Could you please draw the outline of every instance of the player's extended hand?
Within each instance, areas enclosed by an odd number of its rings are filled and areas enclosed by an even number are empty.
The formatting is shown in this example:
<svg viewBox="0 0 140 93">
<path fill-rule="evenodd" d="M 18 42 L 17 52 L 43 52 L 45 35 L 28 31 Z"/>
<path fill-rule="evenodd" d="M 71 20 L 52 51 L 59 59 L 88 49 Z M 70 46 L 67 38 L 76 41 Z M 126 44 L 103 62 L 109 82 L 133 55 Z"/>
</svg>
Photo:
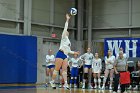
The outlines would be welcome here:
<svg viewBox="0 0 140 93">
<path fill-rule="evenodd" d="M 76 52 L 74 52 L 74 54 L 79 55 L 81 53 L 78 51 Z"/>
</svg>

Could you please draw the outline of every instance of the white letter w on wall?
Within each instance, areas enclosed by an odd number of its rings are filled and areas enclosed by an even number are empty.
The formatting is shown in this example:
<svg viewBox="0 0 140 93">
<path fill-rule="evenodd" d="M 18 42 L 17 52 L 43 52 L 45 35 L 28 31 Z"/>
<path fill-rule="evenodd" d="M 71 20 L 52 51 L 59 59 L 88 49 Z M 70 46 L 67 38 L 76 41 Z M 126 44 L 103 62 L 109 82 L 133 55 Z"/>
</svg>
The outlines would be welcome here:
<svg viewBox="0 0 140 93">
<path fill-rule="evenodd" d="M 108 48 L 113 52 L 115 49 L 115 54 L 118 54 L 119 50 L 119 49 L 121 46 L 122 40 L 108 40 L 106 41 L 108 44 Z"/>
</svg>

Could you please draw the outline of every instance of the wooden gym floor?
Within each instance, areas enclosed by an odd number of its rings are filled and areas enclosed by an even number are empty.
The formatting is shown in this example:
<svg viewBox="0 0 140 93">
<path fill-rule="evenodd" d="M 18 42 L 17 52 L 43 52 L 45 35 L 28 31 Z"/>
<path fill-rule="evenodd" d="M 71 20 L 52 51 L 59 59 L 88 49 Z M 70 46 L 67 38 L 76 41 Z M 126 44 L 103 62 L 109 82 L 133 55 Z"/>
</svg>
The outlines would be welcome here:
<svg viewBox="0 0 140 93">
<path fill-rule="evenodd" d="M 25 85 L 11 85 L 13 86 L 9 85 L 0 85 L 0 93 L 112 93 L 112 91 L 110 90 L 104 90 L 90 89 L 77 89 L 71 88 L 73 89 L 67 90 L 62 88 L 52 89 L 51 87 L 47 87 L 46 89 L 45 85 L 41 85 L 33 86 L 29 84 L 29 85 L 27 84 Z M 126 92 L 129 93 L 140 93 L 140 91 L 127 90 Z M 118 93 L 120 93 L 119 91 Z"/>
</svg>

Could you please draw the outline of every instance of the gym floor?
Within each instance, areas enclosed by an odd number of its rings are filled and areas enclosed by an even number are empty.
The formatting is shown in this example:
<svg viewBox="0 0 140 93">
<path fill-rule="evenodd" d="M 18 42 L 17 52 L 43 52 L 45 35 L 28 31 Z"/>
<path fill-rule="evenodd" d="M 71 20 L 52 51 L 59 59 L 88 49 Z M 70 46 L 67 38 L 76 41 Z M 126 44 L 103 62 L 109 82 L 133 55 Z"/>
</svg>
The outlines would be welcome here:
<svg viewBox="0 0 140 93">
<path fill-rule="evenodd" d="M 24 85 L 20 86 L 22 85 L 18 86 L 13 85 L 15 86 L 2 86 L 4 85 L 0 86 L 0 93 L 112 93 L 112 90 L 104 90 L 90 89 L 77 89 L 71 88 L 73 89 L 68 90 L 61 88 L 53 89 L 49 87 L 47 88 L 43 85 L 34 86 L 28 85 L 22 86 Z M 130 93 L 140 93 L 140 91 L 128 90 L 125 92 Z M 119 91 L 118 93 L 120 93 Z"/>
</svg>

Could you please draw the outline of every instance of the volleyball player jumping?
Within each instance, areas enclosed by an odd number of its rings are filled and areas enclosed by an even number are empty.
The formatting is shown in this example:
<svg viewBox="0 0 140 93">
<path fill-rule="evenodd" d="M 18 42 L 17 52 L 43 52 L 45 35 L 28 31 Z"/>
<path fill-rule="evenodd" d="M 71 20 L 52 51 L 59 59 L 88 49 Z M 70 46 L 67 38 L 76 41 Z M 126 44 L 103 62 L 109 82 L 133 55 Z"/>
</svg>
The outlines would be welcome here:
<svg viewBox="0 0 140 93">
<path fill-rule="evenodd" d="M 69 87 L 67 81 L 67 71 L 68 61 L 67 56 L 70 52 L 70 54 L 75 54 L 79 55 L 79 52 L 77 52 L 71 51 L 71 47 L 70 49 L 71 45 L 71 43 L 69 39 L 69 32 L 67 31 L 68 27 L 68 23 L 70 18 L 69 14 L 66 14 L 66 20 L 64 29 L 62 35 L 60 46 L 59 50 L 56 55 L 55 66 L 55 68 L 53 72 L 52 81 L 50 81 L 51 87 L 55 89 L 56 88 L 55 84 L 55 80 L 58 73 L 61 67 L 62 67 L 62 75 L 64 79 L 65 85 L 64 83 L 64 88 L 69 89 Z"/>
</svg>

